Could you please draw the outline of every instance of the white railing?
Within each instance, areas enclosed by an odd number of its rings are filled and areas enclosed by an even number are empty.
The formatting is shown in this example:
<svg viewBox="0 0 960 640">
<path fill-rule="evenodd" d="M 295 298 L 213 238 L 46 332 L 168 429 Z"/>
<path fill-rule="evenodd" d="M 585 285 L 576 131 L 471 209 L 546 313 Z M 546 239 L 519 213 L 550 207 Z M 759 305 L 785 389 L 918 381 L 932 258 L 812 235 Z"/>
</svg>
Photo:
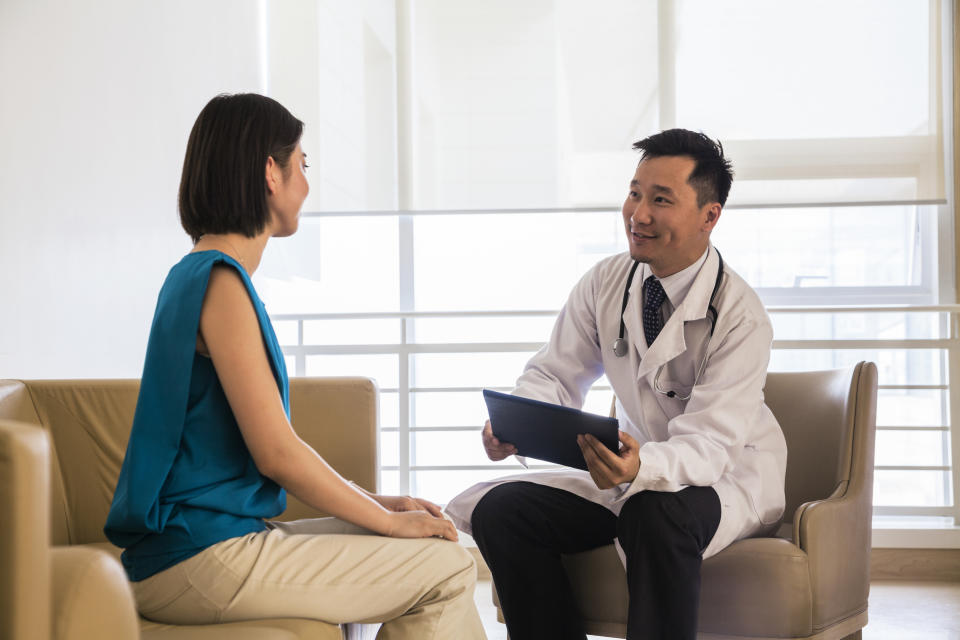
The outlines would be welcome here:
<svg viewBox="0 0 960 640">
<path fill-rule="evenodd" d="M 399 491 L 409 492 L 411 474 L 418 471 L 520 470 L 522 466 L 510 464 L 419 466 L 410 464 L 410 441 L 412 432 L 429 432 L 479 431 L 477 426 L 420 426 L 411 422 L 411 394 L 422 392 L 479 392 L 481 387 L 461 386 L 415 386 L 411 379 L 411 358 L 417 354 L 484 353 L 534 352 L 542 346 L 542 342 L 489 342 L 485 341 L 432 343 L 412 340 L 414 322 L 421 319 L 546 318 L 554 317 L 557 312 L 550 310 L 521 311 L 387 312 L 303 314 L 276 314 L 271 316 L 276 325 L 296 323 L 296 344 L 283 344 L 284 354 L 293 359 L 293 374 L 299 376 L 306 375 L 308 357 L 324 355 L 391 355 L 397 357 L 397 386 L 384 387 L 380 391 L 398 394 L 399 418 L 397 427 L 382 427 L 383 432 L 398 432 L 399 465 L 382 466 L 382 471 L 397 471 L 399 476 Z M 933 337 L 885 339 L 877 338 L 849 339 L 775 339 L 773 350 L 892 350 L 897 351 L 938 350 L 942 352 L 940 379 L 932 384 L 886 383 L 881 372 L 880 390 L 934 390 L 943 392 L 944 412 L 948 423 L 912 426 L 885 423 L 877 431 L 901 431 L 950 433 L 953 425 L 960 425 L 960 385 L 949 384 L 960 376 L 960 305 L 929 305 L 925 306 L 895 306 L 769 307 L 768 311 L 774 319 L 781 314 L 938 314 L 937 328 Z M 392 320 L 399 323 L 399 341 L 385 344 L 304 344 L 304 323 L 318 321 Z M 940 465 L 884 465 L 875 467 L 877 471 L 933 471 L 946 472 L 948 487 L 944 487 L 944 495 L 952 497 L 952 503 L 941 506 L 876 506 L 875 515 L 952 517 L 960 525 L 960 477 L 956 461 L 960 460 L 960 434 L 954 431 L 948 458 Z M 549 465 L 534 465 L 530 468 L 549 468 Z M 598 390 L 609 391 L 609 387 L 593 387 Z"/>
</svg>

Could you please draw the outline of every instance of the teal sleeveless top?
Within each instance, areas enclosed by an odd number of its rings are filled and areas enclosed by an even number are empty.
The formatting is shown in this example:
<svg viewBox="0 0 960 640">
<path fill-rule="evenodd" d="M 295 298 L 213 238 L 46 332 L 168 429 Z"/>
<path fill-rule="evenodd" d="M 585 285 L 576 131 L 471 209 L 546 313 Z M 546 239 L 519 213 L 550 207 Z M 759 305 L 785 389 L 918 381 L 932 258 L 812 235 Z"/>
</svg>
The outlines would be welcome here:
<svg viewBox="0 0 960 640">
<path fill-rule="evenodd" d="M 281 350 L 264 307 L 242 265 L 218 250 L 189 253 L 171 269 L 162 287 L 153 320 L 130 438 L 104 531 L 110 542 L 125 549 L 121 559 L 131 581 L 140 581 L 194 555 L 217 542 L 266 529 L 263 519 L 278 516 L 286 507 L 286 491 L 258 471 L 247 448 L 210 359 L 195 352 L 200 314 L 212 267 L 223 263 L 238 270 L 257 314 L 263 341 L 285 410 L 289 418 L 288 378 Z"/>
</svg>

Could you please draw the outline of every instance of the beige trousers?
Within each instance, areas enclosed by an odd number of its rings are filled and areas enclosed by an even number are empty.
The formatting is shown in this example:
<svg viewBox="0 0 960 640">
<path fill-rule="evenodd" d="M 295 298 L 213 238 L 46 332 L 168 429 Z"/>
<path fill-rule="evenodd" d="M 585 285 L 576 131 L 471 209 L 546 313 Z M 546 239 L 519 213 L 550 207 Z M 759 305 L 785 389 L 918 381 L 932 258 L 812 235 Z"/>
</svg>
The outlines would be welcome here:
<svg viewBox="0 0 960 640">
<path fill-rule="evenodd" d="M 206 624 L 272 617 L 301 617 L 336 623 L 384 623 L 376 637 L 381 640 L 486 639 L 473 599 L 476 571 L 472 556 L 457 543 L 438 539 L 401 539 L 380 536 L 332 517 L 288 522 L 268 522 L 269 530 L 225 540 L 184 561 L 133 585 L 138 607 L 143 617 L 168 624 Z"/>
</svg>

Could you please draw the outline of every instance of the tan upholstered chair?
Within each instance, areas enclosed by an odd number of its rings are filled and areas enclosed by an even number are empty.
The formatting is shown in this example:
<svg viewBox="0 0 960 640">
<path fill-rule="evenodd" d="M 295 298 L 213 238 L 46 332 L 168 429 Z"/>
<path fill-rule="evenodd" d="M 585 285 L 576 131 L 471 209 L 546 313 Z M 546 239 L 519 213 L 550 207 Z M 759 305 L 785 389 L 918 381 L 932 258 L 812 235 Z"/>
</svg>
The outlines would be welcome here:
<svg viewBox="0 0 960 640">
<path fill-rule="evenodd" d="M 0 639 L 61 640 L 217 640 L 340 640 L 344 635 L 340 626 L 309 619 L 280 618 L 212 625 L 184 626 L 159 624 L 138 618 L 127 579 L 117 558 L 121 552 L 104 539 L 103 529 L 128 439 L 138 392 L 137 380 L 1 381 L 0 388 L 0 530 Z M 377 389 L 372 381 L 360 378 L 298 378 L 291 380 L 291 417 L 296 431 L 346 477 L 371 490 L 377 489 Z M 287 510 L 280 518 L 288 520 L 321 515 L 289 496 Z"/>
<path fill-rule="evenodd" d="M 785 523 L 775 537 L 740 540 L 703 563 L 699 629 L 699 640 L 784 639 L 825 640 L 858 639 L 867 621 L 877 383 L 877 370 L 875 364 L 862 362 L 846 370 L 768 374 L 765 391 L 766 401 L 782 426 L 788 444 Z M 613 545 L 563 558 L 589 634 L 624 638 L 626 633 L 627 589 L 625 574 Z M 495 591 L 494 600 L 503 621 Z"/>
</svg>

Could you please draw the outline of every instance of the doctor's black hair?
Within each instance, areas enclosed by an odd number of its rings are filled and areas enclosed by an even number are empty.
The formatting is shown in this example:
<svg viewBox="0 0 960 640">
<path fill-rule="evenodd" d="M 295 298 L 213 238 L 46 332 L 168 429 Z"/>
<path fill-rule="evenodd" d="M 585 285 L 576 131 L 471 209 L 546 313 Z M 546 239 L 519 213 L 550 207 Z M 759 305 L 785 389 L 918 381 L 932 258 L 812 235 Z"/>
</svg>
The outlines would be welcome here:
<svg viewBox="0 0 960 640">
<path fill-rule="evenodd" d="M 221 94 L 210 100 L 197 117 L 190 134 L 185 155 L 178 197 L 178 207 L 182 226 L 195 242 L 204 234 L 241 233 L 248 237 L 254 237 L 263 231 L 269 221 L 265 171 L 268 158 L 272 157 L 286 177 L 290 157 L 300 140 L 304 125 L 276 100 L 257 94 Z"/>
<path fill-rule="evenodd" d="M 695 165 L 687 181 L 697 193 L 697 206 L 702 207 L 711 202 L 718 202 L 724 207 L 733 179 L 733 169 L 730 161 L 724 157 L 722 143 L 711 139 L 701 132 L 695 132 L 684 129 L 676 128 L 663 131 L 636 142 L 632 145 L 633 149 L 641 152 L 641 162 L 648 158 L 671 156 L 686 156 L 694 159 Z"/>
</svg>

